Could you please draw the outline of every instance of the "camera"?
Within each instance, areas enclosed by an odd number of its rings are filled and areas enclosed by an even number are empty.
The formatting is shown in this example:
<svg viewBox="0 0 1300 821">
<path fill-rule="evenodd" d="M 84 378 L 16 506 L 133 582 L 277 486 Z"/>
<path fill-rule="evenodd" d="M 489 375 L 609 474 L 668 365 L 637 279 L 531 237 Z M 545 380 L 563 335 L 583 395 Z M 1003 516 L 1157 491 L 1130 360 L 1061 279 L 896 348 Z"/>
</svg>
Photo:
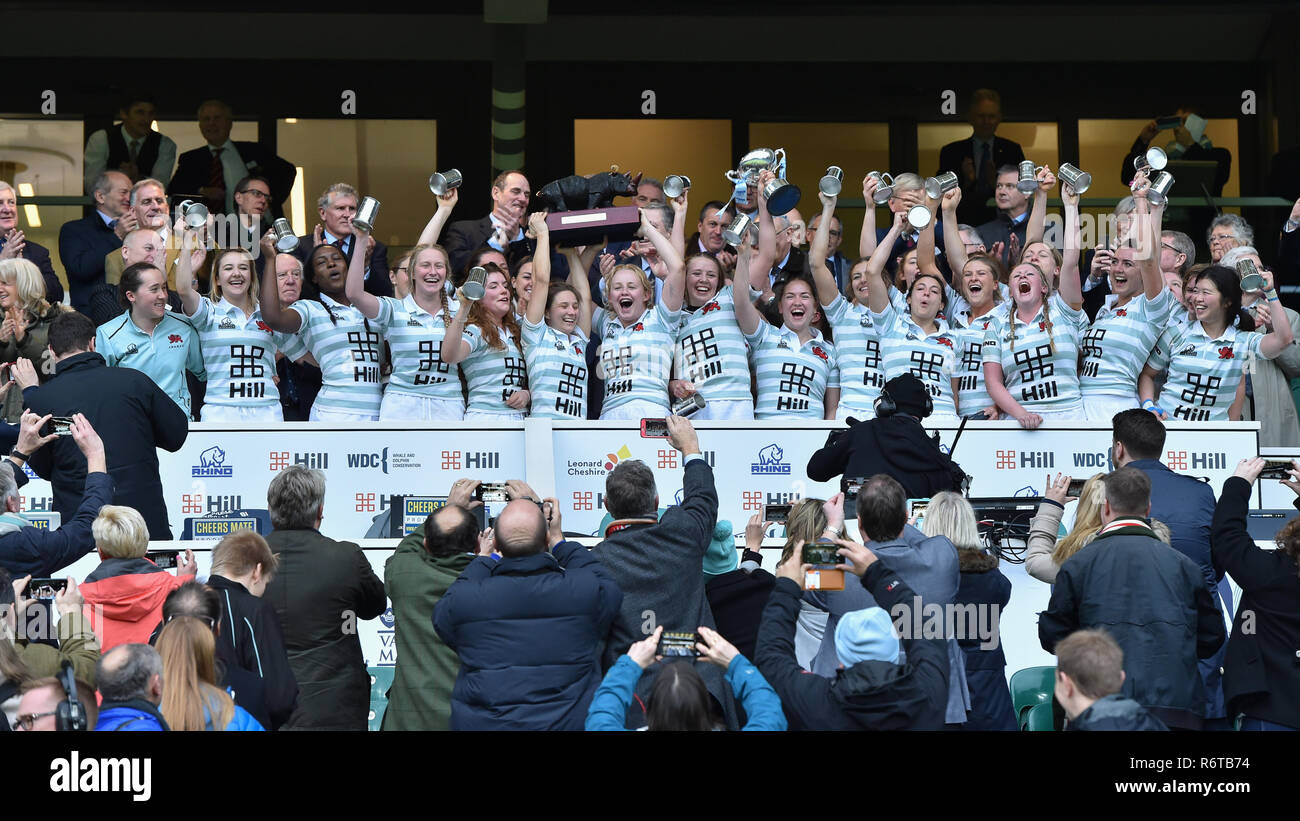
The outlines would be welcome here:
<svg viewBox="0 0 1300 821">
<path fill-rule="evenodd" d="M 789 504 L 769 504 L 763 506 L 763 521 L 785 524 L 788 521 L 793 505 Z"/>
<path fill-rule="evenodd" d="M 161 569 L 175 569 L 178 565 L 178 557 L 181 551 L 171 550 L 146 551 L 145 558 L 153 563 Z"/>
<path fill-rule="evenodd" d="M 67 436 L 72 434 L 71 428 L 73 421 L 70 417 L 62 417 L 54 416 L 49 422 L 52 434 L 60 436 Z"/>
<path fill-rule="evenodd" d="M 857 506 L 856 502 L 860 489 L 866 482 L 866 477 L 844 477 L 842 481 L 841 487 L 845 497 L 843 506 L 845 518 L 854 520 L 858 517 L 856 510 Z"/>
<path fill-rule="evenodd" d="M 33 578 L 29 581 L 25 595 L 29 598 L 40 600 L 53 600 L 58 593 L 66 589 L 67 583 L 67 578 Z"/>
<path fill-rule="evenodd" d="M 1286 480 L 1291 478 L 1289 471 L 1293 470 L 1294 466 L 1292 462 L 1288 460 L 1267 460 L 1263 469 L 1260 474 L 1260 479 L 1271 479 Z"/>
<path fill-rule="evenodd" d="M 836 568 L 845 561 L 838 553 L 840 546 L 833 542 L 820 540 L 814 543 L 803 545 L 803 563 L 811 565 L 815 568 L 828 569 Z"/>
<path fill-rule="evenodd" d="M 1066 494 L 1066 498 L 1080 498 L 1084 486 L 1087 480 L 1083 479 L 1072 479 L 1069 484 Z"/>
<path fill-rule="evenodd" d="M 668 439 L 670 436 L 666 420 L 662 418 L 643 418 L 641 421 L 641 436 L 644 438 L 653 438 Z"/>
<path fill-rule="evenodd" d="M 476 489 L 474 498 L 479 501 L 501 503 L 509 501 L 507 493 L 507 487 L 505 483 L 480 483 Z"/>
<path fill-rule="evenodd" d="M 702 654 L 696 649 L 696 643 L 700 640 L 697 634 L 692 632 L 673 632 L 665 631 L 661 636 L 658 648 L 658 655 L 668 658 L 698 657 Z"/>
</svg>

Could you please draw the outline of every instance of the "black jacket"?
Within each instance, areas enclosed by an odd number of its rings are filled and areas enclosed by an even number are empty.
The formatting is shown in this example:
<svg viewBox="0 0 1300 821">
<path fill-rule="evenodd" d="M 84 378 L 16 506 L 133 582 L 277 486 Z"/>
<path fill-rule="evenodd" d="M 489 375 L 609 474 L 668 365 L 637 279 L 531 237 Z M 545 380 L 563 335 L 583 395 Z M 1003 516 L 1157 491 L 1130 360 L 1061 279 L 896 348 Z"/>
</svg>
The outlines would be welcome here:
<svg viewBox="0 0 1300 821">
<path fill-rule="evenodd" d="M 716 622 L 718 632 L 738 649 L 740 653 L 748 659 L 754 658 L 760 620 L 776 579 L 770 572 L 759 568 L 749 572 L 743 569 L 737 569 L 714 577 L 705 584 L 706 596 Z M 761 557 L 746 550 L 745 560 L 754 559 L 761 562 Z"/>
<path fill-rule="evenodd" d="M 112 503 L 113 494 L 112 481 L 107 473 L 95 473 L 86 475 L 84 486 L 84 496 L 74 518 L 63 522 L 56 530 L 48 531 L 33 527 L 26 527 L 0 535 L 0 566 L 7 570 L 16 578 L 29 574 L 38 577 L 48 577 L 94 550 L 95 544 L 92 534 L 92 526 L 101 506 Z M 26 477 L 20 469 L 14 473 Z"/>
<path fill-rule="evenodd" d="M 376 238 L 369 265 L 369 272 L 364 281 L 364 290 L 372 295 L 393 297 L 394 291 L 390 278 L 387 256 L 387 246 Z M 310 284 L 313 275 L 309 265 L 310 254 L 314 249 L 314 235 L 299 236 L 299 244 L 291 253 L 303 264 L 305 280 Z M 356 244 L 350 237 L 346 242 L 345 258 L 350 263 Z"/>
<path fill-rule="evenodd" d="M 243 585 L 218 575 L 211 575 L 206 583 L 219 594 L 222 605 L 220 632 L 216 647 L 217 657 L 225 663 L 228 670 L 239 669 L 260 680 L 266 716 L 270 721 L 263 726 L 268 730 L 276 730 L 290 718 L 297 701 L 298 687 L 290 666 L 279 622 L 274 610 L 267 602 L 249 593 Z"/>
<path fill-rule="evenodd" d="M 1246 514 L 1250 504 L 1251 484 L 1235 476 L 1227 479 L 1215 510 L 1211 544 L 1216 564 L 1221 564 L 1243 588 L 1224 662 L 1224 688 L 1229 718 L 1240 714 L 1300 729 L 1300 576 L 1295 559 L 1278 550 L 1264 550 L 1257 547 L 1246 530 Z M 1248 613 L 1252 624 L 1245 624 Z"/>
<path fill-rule="evenodd" d="M 999 561 L 997 555 L 967 548 L 958 550 L 961 573 L 960 585 L 954 603 L 959 607 L 973 605 L 978 609 L 969 616 L 957 609 L 963 629 L 959 629 L 957 642 L 963 654 L 971 705 L 963 730 L 984 730 L 1017 731 L 1017 722 L 1005 672 L 1006 660 L 1000 635 L 1000 617 L 1008 605 L 1013 585 L 998 567 Z M 980 633 L 986 626 L 992 635 Z M 976 613 L 989 615 L 977 618 Z"/>
<path fill-rule="evenodd" d="M 88 216 L 62 224 L 59 235 L 59 248 L 61 261 L 65 269 L 71 294 L 71 306 L 78 311 L 86 314 L 91 292 L 94 286 L 105 281 L 105 259 L 108 254 L 122 245 L 122 241 L 97 212 L 92 211 Z"/>
<path fill-rule="evenodd" d="M 283 729 L 305 730 L 366 730 L 368 716 L 370 683 L 355 621 L 377 618 L 386 608 L 385 588 L 358 545 L 329 539 L 313 529 L 276 529 L 266 536 L 272 552 L 280 554 L 278 569 L 262 598 L 272 606 L 279 621 L 290 666 L 299 689 L 297 707 Z"/>
<path fill-rule="evenodd" d="M 495 231 L 489 215 L 477 220 L 461 220 L 450 223 L 445 229 L 441 243 L 448 253 L 452 276 L 458 277 L 475 251 L 486 245 Z M 526 238 L 510 243 L 505 255 L 508 263 L 513 268 L 519 259 L 531 252 L 532 246 Z"/>
<path fill-rule="evenodd" d="M 1116 694 L 1112 694 L 1099 699 L 1068 723 L 1065 729 L 1077 731 L 1168 731 L 1167 727 L 1135 701 Z"/>
<path fill-rule="evenodd" d="M 978 177 L 979 159 L 974 156 L 974 144 L 971 137 L 944 145 L 940 150 L 938 174 L 949 170 L 957 175 L 961 185 L 962 199 L 958 207 L 957 216 L 960 223 L 978 225 L 996 217 L 995 207 L 985 204 L 994 196 L 994 187 Z M 1000 167 L 1006 165 L 1014 166 L 1025 159 L 1022 148 L 1018 143 L 994 135 L 991 157 L 994 173 Z M 977 178 L 969 183 L 962 170 L 963 161 L 971 158 Z"/>
<path fill-rule="evenodd" d="M 273 154 L 257 142 L 234 141 L 234 146 L 248 174 L 267 178 L 271 194 L 271 202 L 268 210 L 274 218 L 283 217 L 283 205 L 291 192 L 297 173 L 293 164 Z M 175 172 L 168 187 L 172 191 L 178 192 L 174 198 L 183 199 L 194 199 L 193 195 L 208 184 L 213 152 L 205 145 L 179 155 Z"/>
<path fill-rule="evenodd" d="M 779 695 L 791 729 L 818 730 L 940 730 L 944 725 L 948 701 L 949 665 L 945 639 L 906 637 L 900 641 L 907 660 L 903 665 L 879 661 L 862 661 L 848 668 L 838 670 L 833 680 L 809 673 L 798 665 L 794 645 L 795 626 L 803 593 L 791 579 L 778 578 L 761 622 L 755 664 Z M 912 606 L 916 595 L 905 582 L 878 560 L 867 569 L 860 582 L 887 613 L 897 605 Z"/>
<path fill-rule="evenodd" d="M 1205 708 L 1204 687 L 1196 660 L 1214 655 L 1225 639 L 1225 626 L 1196 563 L 1156 538 L 1145 528 L 1122 528 L 1099 537 L 1069 558 L 1062 566 L 1056 578 L 1048 609 L 1040 614 L 1039 633 L 1042 648 L 1051 653 L 1059 641 L 1080 628 L 1105 628 L 1123 649 L 1126 676 L 1121 693 L 1140 703 L 1168 725 L 1189 729 L 1200 729 Z"/>
<path fill-rule="evenodd" d="M 107 368 L 103 356 L 89 351 L 69 357 L 56 364 L 56 376 L 27 396 L 28 408 L 40 415 L 70 416 L 82 412 L 104 441 L 108 472 L 114 484 L 113 504 L 134 507 L 144 517 L 152 540 L 172 539 L 160 476 L 157 447 L 174 453 L 182 447 L 188 435 L 188 420 L 183 410 L 144 373 L 130 368 Z M 54 508 L 66 522 L 73 518 L 84 494 L 87 461 L 70 437 L 62 437 L 33 453 L 30 465 L 38 475 L 52 482 Z"/>
<path fill-rule="evenodd" d="M 848 478 L 867 477 L 882 473 L 890 475 L 902 484 L 909 498 L 929 498 L 941 490 L 960 491 L 963 475 L 960 468 L 944 453 L 916 419 L 902 414 L 858 422 L 846 430 L 834 431 L 829 435 L 825 446 L 810 457 L 807 467 L 808 477 L 814 481 L 828 481 L 840 475 Z"/>
</svg>

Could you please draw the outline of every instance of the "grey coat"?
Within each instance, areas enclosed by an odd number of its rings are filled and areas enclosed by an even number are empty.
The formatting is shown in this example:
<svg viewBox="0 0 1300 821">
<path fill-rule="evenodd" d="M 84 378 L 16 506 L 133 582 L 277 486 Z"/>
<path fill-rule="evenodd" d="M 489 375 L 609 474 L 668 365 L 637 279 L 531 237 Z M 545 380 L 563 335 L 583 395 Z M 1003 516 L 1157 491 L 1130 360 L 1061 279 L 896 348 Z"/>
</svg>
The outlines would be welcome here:
<svg viewBox="0 0 1300 821">
<path fill-rule="evenodd" d="M 1255 371 L 1251 378 L 1253 399 L 1244 403 L 1243 420 L 1256 420 L 1262 423 L 1258 441 L 1262 447 L 1300 447 L 1300 421 L 1290 387 L 1290 379 L 1300 377 L 1300 343 L 1293 341 L 1277 358 L 1270 360 L 1260 357 L 1255 360 Z M 1300 340 L 1300 314 L 1286 307 L 1285 311 L 1295 338 Z"/>
</svg>

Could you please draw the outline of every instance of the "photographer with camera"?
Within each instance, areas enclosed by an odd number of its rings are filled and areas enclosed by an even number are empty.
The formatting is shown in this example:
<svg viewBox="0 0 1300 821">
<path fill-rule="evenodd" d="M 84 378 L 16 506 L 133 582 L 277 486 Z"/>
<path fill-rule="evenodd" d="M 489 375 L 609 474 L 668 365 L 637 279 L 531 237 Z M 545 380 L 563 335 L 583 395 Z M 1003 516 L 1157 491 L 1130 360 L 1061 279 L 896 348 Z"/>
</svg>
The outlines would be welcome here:
<svg viewBox="0 0 1300 821">
<path fill-rule="evenodd" d="M 0 517 L 0 566 L 16 575 L 50 576 L 92 550 L 96 546 L 90 530 L 100 508 L 111 503 L 113 484 L 107 472 L 104 446 L 99 436 L 83 415 L 75 414 L 69 432 L 87 465 L 85 492 L 75 515 L 52 531 L 36 528 L 19 514 L 20 504 L 19 488 L 28 481 L 22 466 L 31 455 L 46 444 L 59 438 L 57 434 L 42 436 L 39 431 L 52 419 L 25 411 L 21 418 L 18 444 L 2 463 L 9 469 L 0 468 L 0 497 L 4 512 Z"/>
<path fill-rule="evenodd" d="M 433 623 L 439 637 L 458 654 L 461 666 L 451 693 L 450 730 L 581 730 L 601 677 L 600 656 L 602 642 L 618 612 L 624 597 L 605 566 L 581 543 L 564 540 L 558 501 L 552 497 L 542 500 L 523 482 L 511 482 L 511 499 L 496 518 L 494 546 L 500 560 L 483 554 L 473 559 L 434 607 Z M 698 559 L 694 577 L 700 578 Z"/>
<path fill-rule="evenodd" d="M 879 560 L 867 546 L 836 538 L 837 552 L 844 560 L 839 569 L 859 577 L 867 599 L 878 604 L 846 613 L 828 632 L 839 664 L 832 677 L 804 674 L 795 657 L 794 630 L 806 577 L 813 566 L 804 563 L 804 543 L 797 543 L 791 557 L 777 568 L 778 578 L 760 627 L 756 664 L 779 695 L 792 729 L 815 730 L 938 730 L 944 727 L 949 684 L 949 665 L 943 640 L 917 637 L 897 638 L 889 613 L 921 605 L 921 599 L 896 572 Z M 906 653 L 906 662 L 900 663 L 900 650 Z"/>
<path fill-rule="evenodd" d="M 861 421 L 851 420 L 848 430 L 832 431 L 824 446 L 810 457 L 806 472 L 812 481 L 828 481 L 838 476 L 849 478 L 887 474 L 904 486 L 906 498 L 928 498 L 943 490 L 961 491 L 965 474 L 926 432 L 920 421 L 932 413 L 932 403 L 923 383 L 909 372 L 891 379 L 886 383 L 876 404 L 876 419 Z"/>
<path fill-rule="evenodd" d="M 787 725 L 779 697 L 753 664 L 716 631 L 700 626 L 692 655 L 722 668 L 748 719 L 743 731 L 785 731 Z M 703 681 L 687 658 L 661 668 L 650 694 L 646 709 L 648 730 L 687 731 L 709 731 L 718 729 L 711 712 L 709 695 Z M 661 641 L 664 629 L 661 624 L 649 637 L 632 645 L 607 673 L 591 704 L 584 729 L 590 731 L 622 731 L 637 681 L 647 667 L 663 659 Z"/>
</svg>

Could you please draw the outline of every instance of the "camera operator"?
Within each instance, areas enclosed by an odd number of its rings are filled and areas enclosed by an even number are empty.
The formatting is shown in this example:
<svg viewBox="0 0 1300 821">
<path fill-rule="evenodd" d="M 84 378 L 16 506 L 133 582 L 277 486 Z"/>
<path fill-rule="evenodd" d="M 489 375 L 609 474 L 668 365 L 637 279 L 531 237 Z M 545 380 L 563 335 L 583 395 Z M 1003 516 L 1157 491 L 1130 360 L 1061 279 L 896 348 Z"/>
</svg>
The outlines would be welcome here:
<svg viewBox="0 0 1300 821">
<path fill-rule="evenodd" d="M 943 490 L 961 491 L 965 474 L 926 432 L 920 422 L 931 413 L 932 406 L 924 385 L 919 379 L 909 373 L 890 379 L 885 385 L 876 406 L 877 419 L 862 421 L 851 420 L 848 430 L 831 432 L 824 447 L 810 457 L 807 467 L 808 477 L 815 481 L 828 481 L 836 476 L 863 477 L 886 474 L 896 479 L 904 488 L 906 498 L 928 498 Z"/>
</svg>

